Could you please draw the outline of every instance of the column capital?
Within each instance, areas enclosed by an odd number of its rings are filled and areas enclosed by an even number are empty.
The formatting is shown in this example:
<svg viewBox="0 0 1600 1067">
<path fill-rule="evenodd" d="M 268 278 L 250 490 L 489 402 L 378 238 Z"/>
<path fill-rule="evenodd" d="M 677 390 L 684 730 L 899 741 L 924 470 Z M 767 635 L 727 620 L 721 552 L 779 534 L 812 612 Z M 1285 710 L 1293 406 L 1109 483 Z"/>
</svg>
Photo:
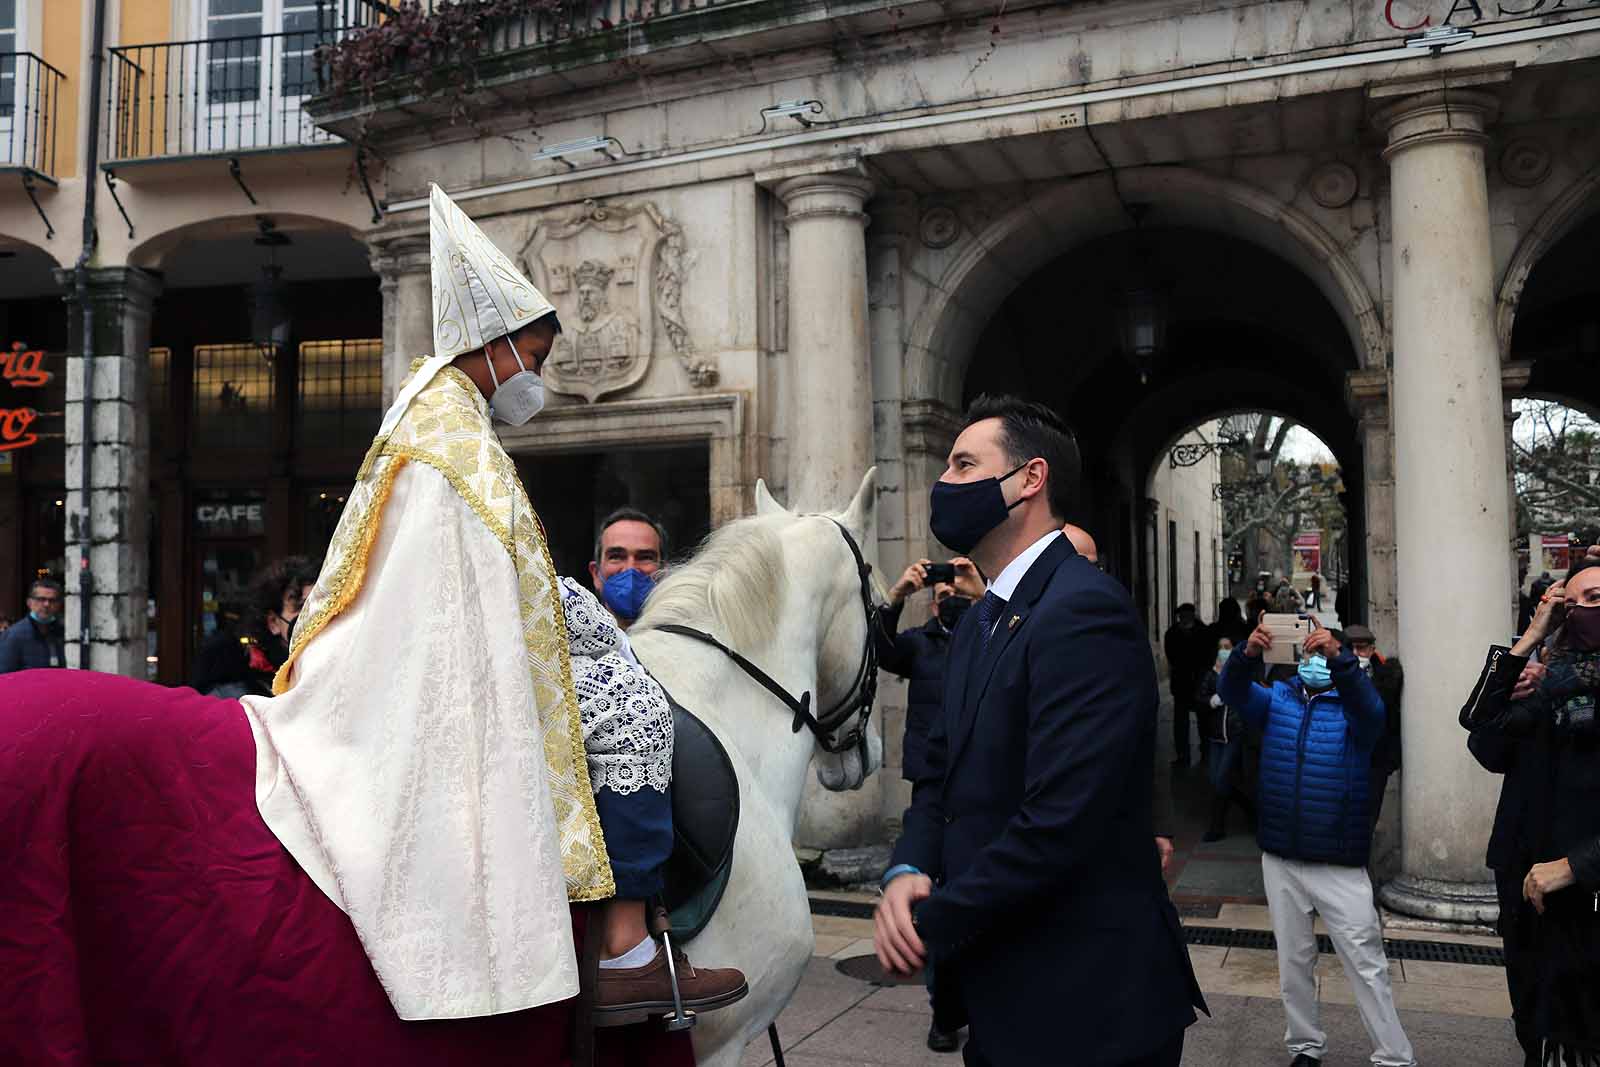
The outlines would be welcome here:
<svg viewBox="0 0 1600 1067">
<path fill-rule="evenodd" d="M 864 208 L 866 201 L 872 197 L 875 187 L 871 179 L 848 173 L 810 174 L 781 180 L 773 186 L 773 191 L 786 206 L 785 222 L 792 224 L 805 219 L 830 216 L 853 219 L 865 225 L 869 220 Z"/>
<path fill-rule="evenodd" d="M 422 273 L 430 270 L 430 243 L 427 235 L 418 234 L 390 238 L 379 241 L 373 240 L 368 242 L 370 260 L 374 271 L 386 280 L 402 274 Z"/>
<path fill-rule="evenodd" d="M 961 414 L 938 400 L 921 399 L 902 402 L 901 417 L 903 436 L 903 447 L 907 455 L 926 454 L 944 460 L 963 426 Z"/>
<path fill-rule="evenodd" d="M 1387 423 L 1389 415 L 1390 383 L 1388 369 L 1369 369 L 1348 372 L 1345 381 L 1346 400 L 1349 411 L 1361 422 Z"/>
<path fill-rule="evenodd" d="M 1487 142 L 1486 128 L 1498 113 L 1499 101 L 1493 94 L 1479 90 L 1467 89 L 1437 88 L 1401 98 L 1379 110 L 1374 117 L 1375 124 L 1386 131 L 1389 140 L 1382 154 L 1387 161 L 1406 150 L 1423 144 L 1465 141 L 1480 144 Z"/>
<path fill-rule="evenodd" d="M 101 301 L 112 300 L 125 302 L 148 311 L 165 286 L 157 274 L 133 266 L 90 268 L 87 272 L 87 283 L 90 299 Z M 77 303 L 76 268 L 55 268 L 54 275 L 63 292 L 64 299 L 70 304 Z"/>
<path fill-rule="evenodd" d="M 1502 364 L 1501 371 L 1502 391 L 1508 401 L 1515 395 L 1520 394 L 1526 389 L 1531 378 L 1533 367 L 1532 361 L 1513 361 Z"/>
</svg>

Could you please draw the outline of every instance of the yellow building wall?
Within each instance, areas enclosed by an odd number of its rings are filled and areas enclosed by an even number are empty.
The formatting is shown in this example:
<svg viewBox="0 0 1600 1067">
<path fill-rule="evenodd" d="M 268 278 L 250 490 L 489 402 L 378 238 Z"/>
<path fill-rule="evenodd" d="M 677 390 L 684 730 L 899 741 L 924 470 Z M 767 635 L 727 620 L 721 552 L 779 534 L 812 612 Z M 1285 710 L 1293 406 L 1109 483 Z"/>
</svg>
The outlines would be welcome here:
<svg viewBox="0 0 1600 1067">
<path fill-rule="evenodd" d="M 79 164 L 80 100 L 87 87 L 84 72 L 87 52 L 83 36 L 86 5 L 65 0 L 47 0 L 35 10 L 42 9 L 38 39 L 32 43 L 44 60 L 62 72 L 64 79 L 60 84 L 53 132 L 55 151 L 54 178 L 77 177 Z"/>
<path fill-rule="evenodd" d="M 132 45 L 165 42 L 183 38 L 188 35 L 172 33 L 172 0 L 122 0 L 121 24 L 116 33 L 108 33 L 108 42 L 114 45 Z"/>
</svg>

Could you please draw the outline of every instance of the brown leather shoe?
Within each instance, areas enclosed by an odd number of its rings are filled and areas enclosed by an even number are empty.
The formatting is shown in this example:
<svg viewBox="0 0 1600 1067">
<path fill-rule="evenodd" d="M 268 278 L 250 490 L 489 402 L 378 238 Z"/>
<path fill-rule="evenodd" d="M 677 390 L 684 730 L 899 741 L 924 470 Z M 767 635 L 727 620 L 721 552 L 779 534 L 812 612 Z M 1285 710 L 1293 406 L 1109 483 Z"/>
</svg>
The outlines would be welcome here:
<svg viewBox="0 0 1600 1067">
<path fill-rule="evenodd" d="M 669 1014 L 675 1010 L 665 952 L 658 946 L 655 958 L 649 964 L 635 968 L 601 968 L 598 973 L 593 1022 L 597 1026 L 620 1026 L 643 1021 L 651 1016 Z M 707 969 L 694 967 L 683 953 L 676 952 L 675 961 L 681 998 L 685 1009 L 698 1012 L 714 1010 L 733 1004 L 747 995 L 748 987 L 744 974 L 735 968 Z"/>
</svg>

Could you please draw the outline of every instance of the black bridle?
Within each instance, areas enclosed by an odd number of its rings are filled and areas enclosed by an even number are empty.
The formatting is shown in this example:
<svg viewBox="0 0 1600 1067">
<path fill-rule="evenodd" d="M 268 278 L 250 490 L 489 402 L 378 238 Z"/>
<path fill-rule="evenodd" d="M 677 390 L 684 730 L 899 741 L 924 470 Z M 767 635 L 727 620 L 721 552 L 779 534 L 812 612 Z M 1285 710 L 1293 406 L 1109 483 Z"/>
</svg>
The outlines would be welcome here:
<svg viewBox="0 0 1600 1067">
<path fill-rule="evenodd" d="M 871 569 L 856 541 L 844 525 L 830 518 L 845 540 L 855 560 L 860 584 L 860 597 L 866 622 L 864 651 L 856 677 L 846 695 L 827 711 L 814 715 L 810 709 L 812 695 L 808 690 L 797 699 L 759 667 L 709 633 L 678 624 L 660 624 L 654 629 L 691 638 L 720 650 L 751 678 L 769 691 L 793 713 L 792 733 L 808 727 L 824 751 L 835 754 L 866 745 L 866 728 L 875 698 L 878 674 L 876 646 L 873 633 L 873 605 L 870 582 Z M 835 737 L 835 732 L 859 710 L 861 716 L 843 736 Z"/>
</svg>

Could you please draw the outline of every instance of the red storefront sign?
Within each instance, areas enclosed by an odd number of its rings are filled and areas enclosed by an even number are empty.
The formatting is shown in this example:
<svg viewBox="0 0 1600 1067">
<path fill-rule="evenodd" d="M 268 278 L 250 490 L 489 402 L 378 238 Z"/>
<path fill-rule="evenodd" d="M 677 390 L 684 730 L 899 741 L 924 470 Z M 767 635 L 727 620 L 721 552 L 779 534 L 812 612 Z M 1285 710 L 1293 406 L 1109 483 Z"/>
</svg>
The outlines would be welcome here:
<svg viewBox="0 0 1600 1067">
<path fill-rule="evenodd" d="M 15 389 L 37 389 L 45 387 L 54 379 L 54 373 L 44 368 L 45 353 L 41 350 L 29 350 L 24 342 L 13 342 L 8 351 L 0 351 L 0 382 Z M 0 406 L 0 453 L 14 451 L 30 447 L 39 442 L 41 436 L 32 429 L 36 420 L 47 414 L 60 414 L 41 412 L 30 406 Z"/>
</svg>

